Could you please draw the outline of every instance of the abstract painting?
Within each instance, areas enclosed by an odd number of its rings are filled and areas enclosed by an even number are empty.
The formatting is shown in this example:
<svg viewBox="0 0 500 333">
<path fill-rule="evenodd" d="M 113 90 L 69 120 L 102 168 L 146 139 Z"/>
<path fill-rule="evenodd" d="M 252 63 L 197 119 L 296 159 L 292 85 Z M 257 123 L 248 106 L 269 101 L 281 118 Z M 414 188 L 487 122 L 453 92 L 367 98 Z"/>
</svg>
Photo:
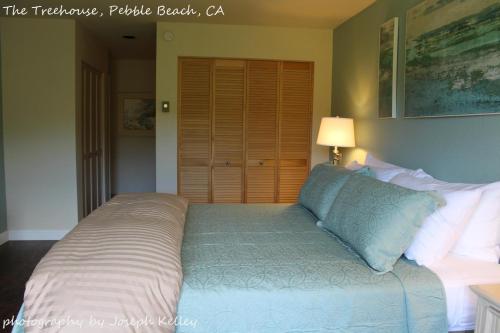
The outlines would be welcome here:
<svg viewBox="0 0 500 333">
<path fill-rule="evenodd" d="M 380 32 L 380 44 L 379 67 L 379 118 L 396 118 L 396 98 L 397 76 L 397 60 L 398 38 L 398 18 L 393 18 L 381 25 Z"/>
<path fill-rule="evenodd" d="M 431 117 L 500 114 L 500 2 L 496 0 L 426 0 L 407 12 L 406 47 L 405 106 L 405 117 Z"/>
<path fill-rule="evenodd" d="M 155 101 L 150 95 L 136 94 L 122 94 L 120 97 L 121 113 L 121 121 L 120 119 L 121 128 L 120 133 L 123 135 L 154 135 L 155 125 Z"/>
</svg>

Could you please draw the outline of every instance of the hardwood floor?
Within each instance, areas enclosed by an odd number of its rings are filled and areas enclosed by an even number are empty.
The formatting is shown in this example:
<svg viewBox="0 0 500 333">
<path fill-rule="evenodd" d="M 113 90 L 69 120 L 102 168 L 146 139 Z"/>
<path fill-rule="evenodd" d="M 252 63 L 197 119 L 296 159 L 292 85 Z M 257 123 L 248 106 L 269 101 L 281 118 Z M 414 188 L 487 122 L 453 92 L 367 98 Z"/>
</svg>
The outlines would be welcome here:
<svg viewBox="0 0 500 333">
<path fill-rule="evenodd" d="M 22 304 L 25 285 L 37 264 L 56 241 L 10 241 L 0 246 L 0 332 L 10 332 L 12 327 L 3 328 L 4 324 L 4 320 L 10 319 L 16 316 L 19 309 Z"/>
</svg>

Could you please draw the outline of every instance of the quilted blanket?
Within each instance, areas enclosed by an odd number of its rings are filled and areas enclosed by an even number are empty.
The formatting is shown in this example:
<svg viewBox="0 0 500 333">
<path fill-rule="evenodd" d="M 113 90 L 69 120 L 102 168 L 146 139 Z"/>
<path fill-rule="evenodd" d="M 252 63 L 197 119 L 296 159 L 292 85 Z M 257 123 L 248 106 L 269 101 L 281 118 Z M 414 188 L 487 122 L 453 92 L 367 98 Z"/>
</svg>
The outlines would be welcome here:
<svg viewBox="0 0 500 333">
<path fill-rule="evenodd" d="M 192 204 L 187 214 L 182 253 L 184 279 L 178 309 L 178 317 L 197 321 L 196 328 L 181 324 L 176 328 L 178 333 L 447 333 L 446 305 L 444 289 L 438 277 L 427 269 L 401 258 L 391 273 L 379 274 L 373 270 L 357 255 L 336 238 L 315 226 L 317 218 L 299 205 L 262 204 L 250 205 L 200 205 Z"/>
<path fill-rule="evenodd" d="M 173 195 L 152 193 L 119 195 L 87 217 L 62 240 L 57 243 L 39 263 L 27 284 L 24 301 L 25 333 L 48 332 L 159 332 L 166 333 L 175 331 L 176 309 L 182 282 L 182 271 L 180 255 L 187 204 L 186 200 Z"/>
</svg>

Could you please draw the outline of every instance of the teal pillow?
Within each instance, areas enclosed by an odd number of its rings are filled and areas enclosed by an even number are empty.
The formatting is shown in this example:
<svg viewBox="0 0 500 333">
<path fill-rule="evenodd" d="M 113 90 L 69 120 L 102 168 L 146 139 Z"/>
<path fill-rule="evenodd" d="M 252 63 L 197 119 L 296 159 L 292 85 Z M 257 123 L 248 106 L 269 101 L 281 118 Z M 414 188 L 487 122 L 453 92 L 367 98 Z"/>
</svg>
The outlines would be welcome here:
<svg viewBox="0 0 500 333">
<path fill-rule="evenodd" d="M 332 232 L 359 254 L 374 270 L 381 272 L 387 272 L 392 270 L 394 265 L 408 247 L 427 216 L 446 203 L 440 196 L 433 192 L 416 191 L 360 175 L 352 175 L 339 192 L 326 218 L 322 223 L 322 227 Z"/>
<path fill-rule="evenodd" d="M 370 170 L 366 167 L 354 172 L 345 168 L 334 166 L 330 163 L 320 164 L 314 167 L 310 175 L 301 189 L 299 197 L 299 203 L 310 211 L 320 220 L 324 220 L 328 213 L 333 202 L 339 191 L 351 175 L 355 173 L 370 175 Z"/>
</svg>

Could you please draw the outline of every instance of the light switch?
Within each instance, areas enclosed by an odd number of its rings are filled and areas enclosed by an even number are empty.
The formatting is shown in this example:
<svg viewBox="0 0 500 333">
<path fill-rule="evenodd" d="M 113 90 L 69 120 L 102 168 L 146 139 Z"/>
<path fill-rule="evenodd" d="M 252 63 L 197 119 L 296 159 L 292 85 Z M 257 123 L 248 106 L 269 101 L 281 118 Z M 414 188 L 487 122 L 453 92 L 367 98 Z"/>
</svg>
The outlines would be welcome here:
<svg viewBox="0 0 500 333">
<path fill-rule="evenodd" d="M 169 101 L 163 101 L 162 104 L 162 112 L 166 113 L 170 111 L 170 105 Z"/>
</svg>

